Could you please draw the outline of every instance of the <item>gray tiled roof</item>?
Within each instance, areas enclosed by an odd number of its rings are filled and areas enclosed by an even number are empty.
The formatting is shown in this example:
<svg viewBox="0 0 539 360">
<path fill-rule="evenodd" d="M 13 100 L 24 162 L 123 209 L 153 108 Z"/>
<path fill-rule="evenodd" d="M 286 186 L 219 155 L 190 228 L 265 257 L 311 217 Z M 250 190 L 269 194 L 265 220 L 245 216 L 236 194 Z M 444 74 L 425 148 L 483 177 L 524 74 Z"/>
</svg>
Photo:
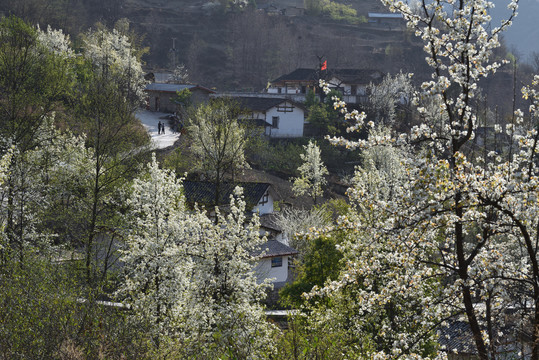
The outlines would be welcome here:
<svg viewBox="0 0 539 360">
<path fill-rule="evenodd" d="M 276 240 L 270 240 L 260 245 L 258 249 L 254 251 L 253 255 L 259 255 L 264 253 L 263 258 L 275 257 L 280 256 L 289 256 L 298 254 L 298 251 L 289 246 L 286 245 Z"/>
<path fill-rule="evenodd" d="M 193 90 L 194 89 L 199 89 L 207 91 L 209 93 L 215 92 L 211 90 L 198 85 L 184 84 L 177 84 L 155 83 L 151 83 L 146 85 L 145 90 L 148 91 L 174 92 L 181 91 L 185 89 Z"/>
<path fill-rule="evenodd" d="M 470 326 L 465 320 L 449 320 L 447 326 L 439 326 L 439 344 L 444 346 L 444 352 L 457 354 L 461 356 L 473 356 L 477 354 L 476 346 Z M 511 358 L 518 358 L 514 355 L 518 354 L 521 343 L 513 337 L 515 324 L 510 321 L 501 328 L 495 328 L 495 333 L 501 330 L 504 335 L 497 340 L 496 350 L 499 355 L 505 354 L 509 356 L 500 356 L 500 358 L 508 359 Z M 482 331 L 487 330 L 483 326 Z"/>
<path fill-rule="evenodd" d="M 440 326 L 440 333 L 439 344 L 445 346 L 446 351 L 450 353 L 455 352 L 458 354 L 475 354 L 477 353 L 475 345 L 469 324 L 463 321 L 449 321 L 448 327 Z"/>
<path fill-rule="evenodd" d="M 317 69 L 307 68 L 298 68 L 290 73 L 283 75 L 276 79 L 271 82 L 274 83 L 284 81 L 314 81 L 318 79 L 317 73 Z"/>
<path fill-rule="evenodd" d="M 378 81 L 383 77 L 383 73 L 377 70 L 369 69 L 333 69 L 329 68 L 326 75 L 324 72 L 325 77 L 336 77 L 346 83 L 353 84 L 366 84 Z M 288 74 L 282 76 L 272 81 L 272 83 L 284 82 L 302 81 L 309 82 L 319 80 L 318 69 L 313 69 L 299 68 Z"/>
<path fill-rule="evenodd" d="M 282 231 L 282 228 L 276 224 L 276 216 L 278 216 L 274 213 L 268 213 L 270 214 L 266 214 L 260 215 L 260 225 L 263 227 L 277 231 Z"/>
<path fill-rule="evenodd" d="M 229 204 L 230 196 L 233 192 L 236 186 L 241 186 L 243 189 L 244 199 L 249 207 L 253 207 L 257 205 L 262 197 L 271 185 L 268 183 L 242 182 L 236 183 L 220 183 L 220 190 L 218 206 Z M 185 180 L 183 184 L 184 191 L 187 203 L 193 205 L 197 203 L 201 205 L 215 205 L 215 184 L 209 182 L 199 181 L 189 181 Z"/>
</svg>

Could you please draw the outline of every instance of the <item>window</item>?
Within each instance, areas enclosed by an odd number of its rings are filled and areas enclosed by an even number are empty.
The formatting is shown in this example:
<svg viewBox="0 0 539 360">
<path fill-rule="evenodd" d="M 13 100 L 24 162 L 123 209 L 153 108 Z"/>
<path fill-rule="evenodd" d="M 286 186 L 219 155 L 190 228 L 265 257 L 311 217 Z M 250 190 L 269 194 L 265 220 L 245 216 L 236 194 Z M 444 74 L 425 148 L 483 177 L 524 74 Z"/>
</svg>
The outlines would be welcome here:
<svg viewBox="0 0 539 360">
<path fill-rule="evenodd" d="M 279 128 L 279 117 L 277 116 L 273 116 L 272 119 L 272 128 Z"/>
<path fill-rule="evenodd" d="M 281 257 L 273 257 L 271 260 L 271 267 L 282 267 L 283 263 L 283 258 Z"/>
<path fill-rule="evenodd" d="M 260 202 L 259 203 L 260 205 L 264 205 L 264 204 L 268 203 L 269 194 L 266 192 L 263 196 Z"/>
<path fill-rule="evenodd" d="M 293 112 L 294 110 L 294 106 L 290 105 L 288 105 L 285 101 L 284 105 L 278 105 L 277 107 L 277 111 L 280 112 Z"/>
</svg>

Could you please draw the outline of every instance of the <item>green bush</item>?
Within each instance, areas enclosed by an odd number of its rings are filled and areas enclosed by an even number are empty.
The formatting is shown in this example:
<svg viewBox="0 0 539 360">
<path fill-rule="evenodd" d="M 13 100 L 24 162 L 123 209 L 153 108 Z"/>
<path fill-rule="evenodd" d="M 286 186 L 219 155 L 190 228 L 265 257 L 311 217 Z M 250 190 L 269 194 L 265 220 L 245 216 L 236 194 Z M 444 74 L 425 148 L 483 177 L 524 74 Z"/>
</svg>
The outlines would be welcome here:
<svg viewBox="0 0 539 360">
<path fill-rule="evenodd" d="M 329 236 L 321 236 L 311 241 L 304 257 L 304 262 L 297 267 L 297 276 L 294 282 L 286 284 L 284 288 L 280 290 L 281 302 L 285 305 L 290 305 L 295 308 L 300 308 L 304 301 L 302 294 L 310 291 L 315 285 L 322 287 L 327 280 L 335 280 L 340 272 L 341 266 L 342 253 L 336 249 L 336 245 L 341 241 L 342 235 L 336 234 Z"/>
<path fill-rule="evenodd" d="M 82 286 L 83 281 L 78 281 L 80 273 L 77 265 L 64 263 L 33 254 L 26 254 L 23 263 L 11 260 L 0 265 L 0 359 L 115 359 L 144 358 L 148 350 L 143 328 L 141 324 L 129 324 L 124 315 L 124 310 L 96 303 L 93 294 L 97 293 Z"/>
</svg>

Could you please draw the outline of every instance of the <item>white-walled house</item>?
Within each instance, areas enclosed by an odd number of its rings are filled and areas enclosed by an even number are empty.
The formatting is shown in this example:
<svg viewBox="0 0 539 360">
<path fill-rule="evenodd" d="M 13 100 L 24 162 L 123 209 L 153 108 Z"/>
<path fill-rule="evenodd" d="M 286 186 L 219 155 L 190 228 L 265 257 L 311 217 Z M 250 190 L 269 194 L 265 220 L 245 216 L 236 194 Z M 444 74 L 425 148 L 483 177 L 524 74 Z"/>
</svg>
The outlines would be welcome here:
<svg viewBox="0 0 539 360">
<path fill-rule="evenodd" d="M 259 250 L 256 255 L 261 255 L 261 258 L 255 268 L 255 272 L 258 282 L 262 282 L 266 279 L 271 279 L 275 289 L 282 287 L 287 282 L 289 275 L 289 262 L 292 257 L 298 254 L 296 250 L 276 240 L 270 240 L 261 245 Z"/>
<path fill-rule="evenodd" d="M 275 217 L 273 205 L 274 195 L 270 183 L 240 182 L 241 183 L 225 183 L 221 184 L 218 206 L 226 212 L 226 207 L 229 203 L 230 196 L 237 185 L 242 187 L 247 209 L 253 213 L 257 213 L 260 217 L 260 233 L 268 239 L 253 255 L 262 255 L 254 269 L 258 281 L 262 282 L 266 279 L 271 278 L 275 289 L 284 286 L 289 276 L 289 264 L 292 257 L 299 253 L 288 245 L 288 240 L 281 229 L 274 222 Z M 201 206 L 215 206 L 215 185 L 209 182 L 184 180 L 183 185 L 187 204 L 193 207 L 195 203 Z"/>
<path fill-rule="evenodd" d="M 274 138 L 289 138 L 302 137 L 304 133 L 305 117 L 306 110 L 303 104 L 298 103 L 289 99 L 282 98 L 248 97 L 234 97 L 233 100 L 237 101 L 239 105 L 245 112 L 241 119 L 254 121 L 255 124 L 264 127 L 264 134 L 269 137 Z"/>
<path fill-rule="evenodd" d="M 370 26 L 374 26 L 384 28 L 388 30 L 401 30 L 406 26 L 406 22 L 404 18 L 403 14 L 397 13 L 386 13 L 368 12 L 368 22 Z"/>
</svg>

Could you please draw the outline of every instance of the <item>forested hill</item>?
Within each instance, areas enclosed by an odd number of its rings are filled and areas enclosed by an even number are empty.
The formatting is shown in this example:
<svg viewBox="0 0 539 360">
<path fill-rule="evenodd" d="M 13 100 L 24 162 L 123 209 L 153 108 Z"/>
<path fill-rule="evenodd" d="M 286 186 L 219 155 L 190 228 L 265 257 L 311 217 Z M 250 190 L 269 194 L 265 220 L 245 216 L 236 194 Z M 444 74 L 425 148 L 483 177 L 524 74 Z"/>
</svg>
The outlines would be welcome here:
<svg viewBox="0 0 539 360">
<path fill-rule="evenodd" d="M 161 70 L 172 69 L 180 63 L 186 64 L 193 82 L 223 89 L 263 89 L 269 80 L 298 67 L 315 67 L 319 61 L 317 56 L 325 56 L 330 67 L 352 67 L 377 68 L 383 71 L 396 71 L 400 69 L 417 73 L 421 72 L 416 66 L 423 63 L 423 55 L 413 45 L 413 36 L 403 31 L 370 25 L 365 21 L 369 11 L 384 11 L 378 0 L 354 0 L 347 3 L 357 11 L 357 18 L 350 21 L 332 19 L 324 13 L 303 15 L 303 0 L 283 0 L 279 1 L 259 0 L 242 10 L 223 6 L 226 1 L 215 2 L 187 0 L 0 0 L 0 10 L 4 15 L 14 14 L 32 22 L 64 29 L 74 37 L 99 21 L 111 27 L 119 18 L 129 18 L 133 30 L 144 36 L 144 45 L 151 49 L 144 59 L 148 69 Z M 296 7 L 300 13 L 283 15 L 282 9 Z"/>
</svg>

